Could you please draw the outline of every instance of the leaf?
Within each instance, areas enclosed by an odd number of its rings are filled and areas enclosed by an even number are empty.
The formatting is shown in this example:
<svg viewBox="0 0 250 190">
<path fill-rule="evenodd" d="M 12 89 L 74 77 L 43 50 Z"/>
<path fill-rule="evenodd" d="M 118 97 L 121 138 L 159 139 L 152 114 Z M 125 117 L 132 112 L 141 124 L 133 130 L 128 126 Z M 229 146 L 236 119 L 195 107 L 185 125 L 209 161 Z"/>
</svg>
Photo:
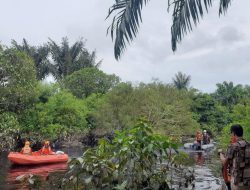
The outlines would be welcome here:
<svg viewBox="0 0 250 190">
<path fill-rule="evenodd" d="M 88 177 L 90 178 L 84 179 L 84 181 L 87 185 L 88 184 L 92 181 L 92 177 Z"/>
<path fill-rule="evenodd" d="M 113 39 L 115 35 L 114 50 L 115 58 L 118 60 L 125 49 L 126 47 L 126 43 L 130 43 L 133 39 L 137 35 L 140 22 L 142 21 L 141 16 L 141 10 L 143 6 L 147 4 L 149 0 L 118 0 L 109 10 L 108 15 L 106 19 L 116 12 L 116 15 L 114 16 L 111 24 L 107 30 L 107 33 L 111 32 L 111 38 Z"/>
<path fill-rule="evenodd" d="M 151 152 L 152 152 L 154 144 L 153 146 L 153 144 L 149 144 L 148 147 L 148 151 Z"/>
<path fill-rule="evenodd" d="M 125 190 L 127 185 L 127 181 L 125 181 L 121 184 L 116 186 L 114 189 L 119 190 Z"/>
<path fill-rule="evenodd" d="M 83 162 L 83 158 L 82 157 L 78 157 L 77 159 L 80 164 L 84 163 Z"/>
</svg>

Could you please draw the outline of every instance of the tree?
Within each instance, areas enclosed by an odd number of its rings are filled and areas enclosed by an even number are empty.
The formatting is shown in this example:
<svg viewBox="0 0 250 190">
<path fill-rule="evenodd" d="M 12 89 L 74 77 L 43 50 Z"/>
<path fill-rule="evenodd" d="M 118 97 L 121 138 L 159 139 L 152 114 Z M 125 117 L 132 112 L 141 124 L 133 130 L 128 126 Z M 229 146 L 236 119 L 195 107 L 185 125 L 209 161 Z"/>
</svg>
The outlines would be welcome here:
<svg viewBox="0 0 250 190">
<path fill-rule="evenodd" d="M 8 112 L 3 112 L 5 113 L 0 113 L 0 152 L 5 151 L 15 148 L 16 142 L 19 132 L 20 128 L 19 123 L 18 123 L 16 114 Z"/>
<path fill-rule="evenodd" d="M 76 42 L 71 46 L 70 46 L 67 37 L 63 38 L 62 39 L 61 45 L 59 45 L 54 41 L 50 39 L 49 44 L 48 42 L 49 45 L 53 60 L 54 60 L 53 64 L 52 71 L 51 71 L 56 80 L 60 80 L 64 78 L 66 76 L 73 73 L 75 71 L 77 71 L 84 68 L 91 67 L 98 67 L 102 61 L 96 62 L 96 55 L 95 51 L 90 53 L 84 46 L 84 41 L 80 40 Z"/>
<path fill-rule="evenodd" d="M 11 49 L 7 49 L 0 52 L 0 109 L 6 110 L 14 112 L 18 112 L 25 109 L 30 106 L 32 106 L 36 99 L 37 92 L 36 91 L 37 80 L 36 79 L 36 72 L 33 60 L 26 53 Z"/>
<path fill-rule="evenodd" d="M 12 44 L 13 48 L 18 49 L 16 50 L 22 51 L 29 55 L 29 56 L 33 58 L 35 64 L 36 72 L 36 78 L 39 80 L 43 80 L 50 72 L 51 68 L 51 64 L 48 58 L 49 56 L 49 49 L 47 45 L 38 46 L 38 47 L 29 45 L 26 39 L 23 39 L 23 41 L 22 45 L 20 45 L 14 40 L 12 40 Z"/>
<path fill-rule="evenodd" d="M 48 138 L 52 140 L 69 137 L 80 135 L 87 133 L 88 129 L 86 118 L 88 110 L 83 100 L 78 99 L 69 92 L 65 91 L 60 91 L 49 97 L 47 103 L 39 103 L 33 108 L 25 110 L 22 114 L 20 119 L 20 123 L 22 127 L 22 132 L 28 134 L 32 133 L 36 134 L 37 133 L 44 138 Z"/>
<path fill-rule="evenodd" d="M 193 97 L 192 106 L 192 112 L 194 113 L 194 117 L 201 126 L 203 129 L 207 129 L 211 132 L 216 132 L 220 131 L 227 125 L 232 122 L 229 112 L 227 108 L 218 104 L 218 102 L 214 99 L 212 95 L 199 93 Z"/>
<path fill-rule="evenodd" d="M 194 179 L 193 174 L 187 168 L 183 166 L 185 163 L 179 161 L 188 160 L 188 155 L 183 153 L 177 153 L 177 145 L 172 142 L 170 138 L 159 134 L 154 134 L 151 126 L 144 122 L 140 122 L 134 126 L 122 131 L 116 131 L 114 138 L 110 143 L 104 138 L 99 141 L 99 145 L 96 147 L 87 149 L 81 158 L 73 158 L 70 163 L 70 168 L 64 179 L 64 189 L 102 189 L 131 190 L 145 189 L 164 190 L 171 189 L 176 186 L 179 190 L 183 187 L 190 189 Z"/>
<path fill-rule="evenodd" d="M 81 98 L 85 98 L 92 94 L 93 93 L 97 93 L 104 94 L 110 90 L 110 89 L 118 84 L 120 79 L 117 76 L 113 75 L 108 75 L 96 68 L 86 68 L 75 72 L 65 78 L 65 87 L 71 91 L 76 97 Z"/>
<path fill-rule="evenodd" d="M 232 116 L 232 121 L 230 124 L 223 128 L 222 134 L 220 135 L 219 140 L 219 145 L 225 148 L 229 146 L 228 145 L 230 137 L 230 129 L 233 124 L 239 124 L 243 126 L 244 133 L 242 137 L 248 141 L 250 141 L 250 103 L 250 99 L 248 99 L 248 103 L 242 104 L 238 104 L 234 106 L 233 105 Z"/>
<path fill-rule="evenodd" d="M 229 82 L 223 81 L 225 82 L 216 84 L 217 88 L 214 94 L 215 98 L 223 105 L 229 107 L 227 108 L 232 108 L 233 105 L 235 105 L 241 101 L 247 94 L 246 90 L 241 86 L 243 85 L 238 85 L 234 86 L 233 82 Z"/>
<path fill-rule="evenodd" d="M 112 22 L 107 31 L 108 32 L 110 31 L 112 41 L 115 37 L 114 48 L 114 54 L 117 61 L 126 48 L 126 44 L 131 42 L 136 37 L 141 21 L 142 23 L 141 11 L 143 7 L 150 1 L 148 0 L 119 0 L 114 3 L 109 10 L 107 18 L 114 14 Z M 208 8 L 212 6 L 212 0 L 168 0 L 168 12 L 173 8 L 172 17 L 173 22 L 171 28 L 171 32 L 172 40 L 171 38 L 172 46 L 172 50 L 175 51 L 177 47 L 177 43 L 181 42 L 184 35 L 191 31 L 193 27 L 192 24 L 196 26 L 201 18 L 202 18 L 205 11 L 207 12 Z M 219 15 L 220 15 L 226 12 L 232 0 L 219 0 Z"/>
<path fill-rule="evenodd" d="M 187 92 L 178 90 L 170 86 L 159 83 L 143 84 L 143 83 L 136 87 L 132 87 L 132 85 L 128 83 L 122 83 L 107 93 L 104 103 L 96 110 L 95 117 L 97 127 L 96 130 L 110 131 L 114 129 L 124 129 L 131 125 L 139 118 L 144 118 L 150 122 L 154 126 L 156 131 L 158 131 L 162 134 L 177 136 L 190 134 L 194 134 L 194 131 L 198 129 L 199 125 L 193 118 L 190 109 L 191 100 Z"/>
<path fill-rule="evenodd" d="M 83 98 L 87 97 L 93 93 L 99 93 L 103 94 L 109 91 L 112 87 L 116 86 L 119 82 L 119 77 L 118 77 L 114 75 L 108 75 L 106 74 L 102 71 L 96 68 L 86 68 L 75 72 L 65 78 L 65 87 L 71 91 L 75 96 L 79 98 Z"/>
<path fill-rule="evenodd" d="M 187 75 L 181 72 L 179 72 L 174 76 L 176 77 L 172 79 L 173 81 L 174 86 L 178 89 L 180 90 L 183 89 L 187 89 L 189 85 L 191 80 L 191 76 L 189 75 Z"/>
</svg>

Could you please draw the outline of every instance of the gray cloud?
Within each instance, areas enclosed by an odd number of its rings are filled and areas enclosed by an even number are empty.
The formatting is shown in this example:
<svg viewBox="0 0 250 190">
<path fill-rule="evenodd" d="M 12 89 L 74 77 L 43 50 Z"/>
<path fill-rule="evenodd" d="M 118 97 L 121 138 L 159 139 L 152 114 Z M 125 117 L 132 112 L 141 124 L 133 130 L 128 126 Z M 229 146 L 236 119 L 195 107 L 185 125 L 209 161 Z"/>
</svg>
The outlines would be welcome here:
<svg viewBox="0 0 250 190">
<path fill-rule="evenodd" d="M 217 37 L 219 41 L 220 39 L 224 42 L 228 43 L 237 42 L 244 40 L 244 34 L 243 34 L 238 30 L 234 27 L 232 26 L 228 26 L 224 27 L 219 31 Z"/>
</svg>

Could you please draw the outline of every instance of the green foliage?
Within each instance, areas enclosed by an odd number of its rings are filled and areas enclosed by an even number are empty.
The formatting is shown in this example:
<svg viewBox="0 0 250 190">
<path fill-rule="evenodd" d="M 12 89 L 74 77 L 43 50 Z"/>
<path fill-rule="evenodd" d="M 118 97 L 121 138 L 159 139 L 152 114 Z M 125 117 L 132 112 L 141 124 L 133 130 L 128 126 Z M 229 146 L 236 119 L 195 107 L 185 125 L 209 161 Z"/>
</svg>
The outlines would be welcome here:
<svg viewBox="0 0 250 190">
<path fill-rule="evenodd" d="M 87 123 L 85 119 L 87 113 L 87 109 L 83 101 L 75 98 L 70 92 L 60 91 L 53 96 L 49 98 L 48 102 L 44 104 L 38 104 L 37 106 L 39 123 L 39 127 L 42 133 L 43 134 L 47 134 L 51 136 L 56 134 L 57 138 L 63 132 L 69 132 L 73 129 L 77 130 L 86 130 L 87 126 Z"/>
<path fill-rule="evenodd" d="M 77 71 L 70 75 L 66 77 L 65 82 L 65 87 L 71 91 L 75 96 L 79 98 L 83 98 L 87 97 L 93 93 L 98 93 L 103 94 L 109 91 L 112 87 L 116 86 L 119 82 L 119 77 L 112 75 L 105 74 L 104 72 L 96 68 L 86 68 L 81 70 Z"/>
<path fill-rule="evenodd" d="M 170 86 L 159 83 L 143 84 L 133 88 L 130 83 L 122 83 L 106 94 L 105 102 L 98 108 L 95 114 L 97 125 L 97 130 L 110 131 L 114 129 L 124 129 L 132 125 L 140 117 L 146 118 L 155 128 L 154 130 L 159 131 L 163 134 L 176 136 L 192 134 L 198 129 L 198 123 L 192 118 L 192 114 L 190 110 L 190 105 L 191 101 L 188 92 L 178 90 Z"/>
<path fill-rule="evenodd" d="M 32 106 L 36 98 L 36 87 L 37 83 L 36 78 L 36 73 L 33 60 L 29 56 L 22 52 L 16 50 L 8 49 L 0 52 L 0 109 L 16 112 L 23 110 L 28 107 Z"/>
<path fill-rule="evenodd" d="M 44 139 L 44 138 L 41 132 L 40 134 L 39 126 L 41 125 L 40 120 L 39 114 L 40 110 L 39 107 L 42 107 L 42 105 L 48 102 L 50 98 L 56 95 L 59 91 L 60 90 L 57 84 L 44 84 L 40 82 L 39 82 L 36 89 L 37 93 L 37 95 L 36 104 L 32 107 L 28 109 L 23 110 L 19 115 L 18 119 L 20 123 L 21 127 L 22 137 L 25 138 L 32 139 L 35 141 L 39 141 Z M 51 133 L 51 130 L 47 129 L 46 130 L 50 131 L 47 136 L 53 135 L 52 136 L 54 137 L 56 133 L 55 134 Z M 45 130 L 45 128 L 44 130 L 43 128 L 43 133 Z"/>
<path fill-rule="evenodd" d="M 49 124 L 47 125 L 45 126 L 47 127 L 42 127 L 40 131 L 40 133 L 43 137 L 47 139 L 51 139 L 55 140 L 59 138 L 59 137 L 62 138 L 67 135 L 70 131 L 67 127 L 68 126 L 66 126 L 59 124 Z M 76 132 L 75 130 L 74 132 Z"/>
<path fill-rule="evenodd" d="M 13 48 L 14 48 L 20 51 L 24 52 L 32 58 L 33 58 L 35 64 L 36 72 L 36 76 L 38 80 L 42 80 L 50 73 L 51 67 L 52 66 L 48 58 L 49 56 L 49 49 L 47 45 L 37 46 L 39 47 L 29 45 L 26 39 L 23 39 L 23 41 L 22 45 L 20 45 L 14 40 L 12 40 L 12 42 Z"/>
<path fill-rule="evenodd" d="M 25 53 L 31 57 L 34 61 L 36 70 L 37 78 L 38 80 L 42 80 L 46 78 L 50 74 L 52 74 L 56 80 L 61 80 L 66 76 L 73 73 L 73 72 L 84 68 L 93 67 L 98 67 L 102 61 L 96 62 L 96 52 L 90 52 L 84 47 L 85 45 L 82 40 L 77 41 L 70 47 L 67 37 L 64 37 L 60 46 L 55 41 L 51 40 L 47 43 L 40 46 L 30 46 L 25 38 L 20 46 L 15 40 L 12 40 L 12 48 Z M 52 61 L 50 61 L 49 56 L 52 55 Z"/>
<path fill-rule="evenodd" d="M 191 76 L 189 75 L 187 75 L 181 72 L 178 72 L 172 80 L 173 80 L 173 83 L 176 88 L 180 90 L 182 89 L 187 90 L 191 80 Z"/>
<path fill-rule="evenodd" d="M 231 118 L 228 110 L 224 107 L 219 105 L 217 102 L 211 95 L 207 94 L 203 94 L 199 93 L 200 94 L 195 95 L 193 99 L 192 106 L 192 110 L 194 114 L 194 117 L 201 126 L 203 129 L 207 129 L 208 130 L 214 134 L 219 131 L 221 131 L 223 127 L 227 125 L 231 122 Z"/>
<path fill-rule="evenodd" d="M 96 55 L 95 51 L 90 53 L 84 46 L 85 46 L 84 41 L 80 40 L 76 42 L 71 46 L 69 44 L 67 37 L 64 38 L 62 38 L 62 40 L 61 45 L 59 45 L 54 41 L 50 39 L 50 42 L 48 42 L 51 54 L 52 54 L 52 58 L 54 61 L 53 66 L 52 64 L 51 72 L 57 81 L 62 79 L 66 76 L 73 73 L 74 72 L 84 68 L 93 67 L 97 67 L 99 66 L 101 62 L 96 62 Z"/>
<path fill-rule="evenodd" d="M 36 136 L 35 138 L 48 138 L 52 140 L 59 139 L 57 138 L 65 139 L 73 135 L 77 136 L 84 135 L 89 131 L 86 119 L 87 118 L 88 110 L 86 106 L 84 101 L 76 98 L 70 93 L 65 91 L 60 91 L 49 97 L 47 103 L 38 103 L 35 108 L 26 110 L 20 116 L 20 122 L 22 126 L 22 131 L 24 134 L 28 134 Z"/>
<path fill-rule="evenodd" d="M 53 96 L 54 95 L 58 92 L 60 91 L 59 85 L 57 83 L 55 84 L 50 84 L 38 83 L 37 89 L 38 93 L 38 98 L 37 102 L 40 103 L 38 102 L 44 103 L 48 102 L 49 97 Z"/>
<path fill-rule="evenodd" d="M 230 129 L 232 124 L 239 124 L 243 126 L 244 131 L 244 135 L 243 137 L 250 142 L 250 104 L 244 104 L 246 105 L 240 104 L 237 105 L 233 107 L 232 119 L 232 123 L 223 128 L 222 135 L 221 134 L 219 139 L 220 143 L 220 147 L 221 145 L 223 148 L 227 147 L 230 142 L 230 137 L 231 137 L 230 133 Z"/>
<path fill-rule="evenodd" d="M 110 32 L 112 40 L 115 38 L 114 49 L 114 54 L 116 59 L 119 59 L 126 48 L 126 44 L 131 42 L 136 36 L 138 32 L 140 22 L 142 22 L 141 11 L 143 7 L 150 1 L 148 0 L 135 0 L 137 1 L 129 0 L 119 0 L 114 3 L 109 10 L 107 18 L 112 16 L 113 14 L 112 23 L 108 28 L 107 32 L 111 31 Z M 180 43 L 184 35 L 191 31 L 192 31 L 193 25 L 197 25 L 203 16 L 205 11 L 208 11 L 208 8 L 212 6 L 213 0 L 168 0 L 168 11 L 173 10 L 172 14 L 172 19 L 173 23 L 171 27 L 171 35 L 172 49 L 174 52 L 177 48 L 177 43 Z M 220 15 L 226 12 L 232 0 L 219 0 L 219 15 Z"/>
<path fill-rule="evenodd" d="M 88 124 L 87 123 L 88 127 L 88 128 L 92 129 L 95 128 L 97 122 L 95 116 L 94 117 L 95 112 L 100 106 L 101 105 L 105 102 L 105 96 L 102 94 L 97 94 L 93 93 L 85 99 L 85 105 L 87 106 L 88 112 L 87 117 L 86 115 L 86 120 Z"/>
<path fill-rule="evenodd" d="M 135 36 L 136 38 L 136 35 L 138 31 L 140 21 L 142 21 L 141 16 L 141 10 L 144 4 L 145 6 L 149 0 L 144 0 L 130 1 L 122 0 L 120 1 L 116 1 L 113 5 L 109 10 L 109 12 L 107 18 L 111 16 L 112 14 L 116 12 L 117 13 L 112 20 L 112 23 L 107 30 L 107 34 L 110 30 L 112 41 L 115 36 L 116 36 L 115 41 L 115 45 L 114 50 L 116 60 L 117 58 L 118 60 L 126 47 L 126 42 L 128 42 L 132 41 Z"/>
<path fill-rule="evenodd" d="M 218 82 L 216 91 L 214 94 L 215 98 L 224 106 L 227 106 L 230 110 L 234 104 L 235 105 L 241 101 L 246 95 L 247 93 L 245 89 L 244 89 L 242 85 L 238 85 L 234 86 L 233 82 L 228 82 L 224 81 L 223 83 L 219 83 Z"/>
<path fill-rule="evenodd" d="M 6 112 L 0 114 L 0 152 L 5 150 L 5 151 L 15 147 L 15 142 L 16 144 L 17 136 L 20 128 L 15 114 L 14 113 Z"/>
<path fill-rule="evenodd" d="M 67 177 L 64 181 L 66 185 L 73 184 L 75 189 L 121 189 L 125 190 L 150 189 L 170 189 L 169 187 L 171 172 L 169 171 L 176 171 L 175 175 L 184 174 L 179 170 L 175 170 L 175 154 L 174 154 L 176 146 L 166 137 L 152 133 L 152 128 L 144 122 L 140 122 L 130 129 L 127 129 L 121 132 L 116 132 L 113 142 L 109 142 L 105 139 L 101 140 L 98 147 L 89 149 L 84 153 L 82 157 L 71 161 L 70 171 L 68 173 Z M 183 185 L 180 181 L 180 186 Z"/>
<path fill-rule="evenodd" d="M 233 110 L 233 123 L 238 123 L 242 125 L 244 129 L 244 138 L 249 141 L 250 141 L 250 104 L 245 104 L 247 105 L 238 104 L 240 105 L 236 105 Z"/>
</svg>

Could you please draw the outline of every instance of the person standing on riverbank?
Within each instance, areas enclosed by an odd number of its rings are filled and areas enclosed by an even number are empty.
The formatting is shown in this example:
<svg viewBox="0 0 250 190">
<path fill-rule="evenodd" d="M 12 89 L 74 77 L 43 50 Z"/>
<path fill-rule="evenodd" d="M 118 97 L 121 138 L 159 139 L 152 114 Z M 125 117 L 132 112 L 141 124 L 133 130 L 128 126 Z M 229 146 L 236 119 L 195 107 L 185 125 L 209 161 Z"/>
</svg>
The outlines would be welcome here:
<svg viewBox="0 0 250 190">
<path fill-rule="evenodd" d="M 250 188 L 250 143 L 243 139 L 243 129 L 241 125 L 237 124 L 231 126 L 231 132 L 232 138 L 234 138 L 236 142 L 229 145 L 226 155 L 220 153 L 220 158 L 223 164 L 224 165 L 228 163 L 231 174 L 231 189 L 234 190 L 249 190 Z"/>
</svg>

